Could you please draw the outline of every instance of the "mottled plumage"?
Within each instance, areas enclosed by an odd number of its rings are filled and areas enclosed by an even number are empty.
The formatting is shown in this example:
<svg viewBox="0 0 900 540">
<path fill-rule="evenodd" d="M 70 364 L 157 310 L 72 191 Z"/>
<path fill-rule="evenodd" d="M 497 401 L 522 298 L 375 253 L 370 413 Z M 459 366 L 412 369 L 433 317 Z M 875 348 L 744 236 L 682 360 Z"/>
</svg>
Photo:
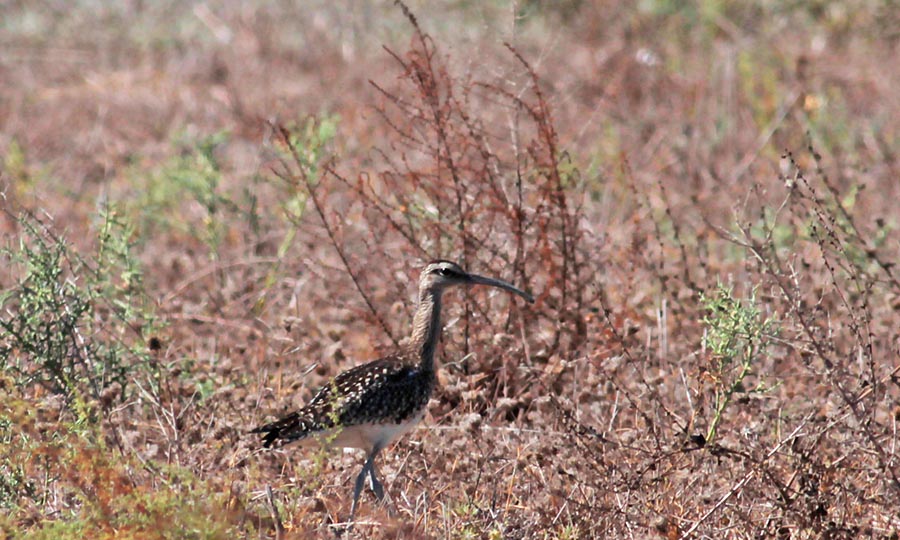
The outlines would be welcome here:
<svg viewBox="0 0 900 540">
<path fill-rule="evenodd" d="M 356 481 L 350 519 L 354 516 L 359 496 L 368 473 L 377 499 L 383 499 L 383 488 L 375 473 L 374 459 L 381 450 L 421 420 L 435 385 L 434 353 L 441 329 L 440 316 L 442 293 L 450 286 L 479 284 L 501 288 L 519 295 L 533 303 L 533 297 L 503 281 L 467 273 L 455 263 L 448 261 L 434 261 L 426 266 L 420 277 L 418 303 L 413 322 L 412 337 L 408 346 L 397 353 L 342 372 L 321 388 L 306 406 L 276 421 L 256 428 L 251 432 L 261 434 L 263 447 L 287 444 L 296 441 L 317 440 L 328 446 L 361 448 L 367 451 L 367 460 Z"/>
<path fill-rule="evenodd" d="M 422 370 L 401 355 L 393 355 L 355 367 L 340 374 L 329 384 L 323 386 L 306 406 L 282 419 L 255 429 L 253 433 L 263 433 L 263 447 L 270 447 L 276 444 L 285 444 L 312 436 L 321 435 L 320 439 L 330 446 L 367 447 L 353 444 L 339 444 L 347 429 L 362 424 L 393 424 L 400 425 L 416 417 L 426 406 L 435 385 L 435 374 L 433 370 Z M 334 440 L 329 440 L 329 435 L 334 436 Z"/>
</svg>

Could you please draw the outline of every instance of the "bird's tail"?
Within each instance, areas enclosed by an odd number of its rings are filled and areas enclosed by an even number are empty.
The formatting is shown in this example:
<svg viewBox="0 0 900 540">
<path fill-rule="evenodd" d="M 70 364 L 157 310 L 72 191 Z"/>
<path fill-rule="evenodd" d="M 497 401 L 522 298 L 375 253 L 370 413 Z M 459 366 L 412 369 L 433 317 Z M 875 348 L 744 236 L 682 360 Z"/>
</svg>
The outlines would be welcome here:
<svg viewBox="0 0 900 540">
<path fill-rule="evenodd" d="M 281 446 L 297 440 L 305 438 L 321 429 L 316 422 L 312 421 L 305 411 L 302 409 L 276 421 L 258 427 L 250 431 L 249 433 L 262 434 L 262 439 L 263 447 L 268 448 L 277 445 Z"/>
</svg>

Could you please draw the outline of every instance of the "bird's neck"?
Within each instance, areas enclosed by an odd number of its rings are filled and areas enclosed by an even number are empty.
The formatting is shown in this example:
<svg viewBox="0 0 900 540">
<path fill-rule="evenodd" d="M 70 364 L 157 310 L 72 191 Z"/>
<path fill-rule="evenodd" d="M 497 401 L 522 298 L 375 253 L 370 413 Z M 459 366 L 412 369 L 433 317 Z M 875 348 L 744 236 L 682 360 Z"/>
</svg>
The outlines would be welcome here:
<svg viewBox="0 0 900 540">
<path fill-rule="evenodd" d="M 419 292 L 418 306 L 413 321 L 412 339 L 410 344 L 411 350 L 418 360 L 420 369 L 424 371 L 434 371 L 434 357 L 437 344 L 441 331 L 441 292 L 426 289 Z"/>
</svg>

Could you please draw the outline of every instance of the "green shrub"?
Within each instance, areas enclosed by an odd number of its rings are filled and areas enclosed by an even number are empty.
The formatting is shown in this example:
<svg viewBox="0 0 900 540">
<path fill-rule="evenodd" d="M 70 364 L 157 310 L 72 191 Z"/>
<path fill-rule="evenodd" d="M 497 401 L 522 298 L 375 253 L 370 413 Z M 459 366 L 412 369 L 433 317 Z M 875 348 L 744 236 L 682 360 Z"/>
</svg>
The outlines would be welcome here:
<svg viewBox="0 0 900 540">
<path fill-rule="evenodd" d="M 711 294 L 701 294 L 701 304 L 707 313 L 702 320 L 705 330 L 702 344 L 711 361 L 707 374 L 713 386 L 713 409 L 706 436 L 706 444 L 714 443 L 718 427 L 735 394 L 747 392 L 743 381 L 753 373 L 759 359 L 766 353 L 775 329 L 775 321 L 772 317 L 764 318 L 757 304 L 755 288 L 748 299 L 735 298 L 733 289 L 720 283 Z M 762 385 L 754 390 L 762 390 Z"/>
<path fill-rule="evenodd" d="M 142 338 L 156 326 L 155 317 L 143 291 L 140 266 L 131 250 L 131 227 L 110 206 L 101 211 L 96 253 L 84 258 L 63 238 L 31 216 L 18 218 L 23 232 L 16 246 L 3 248 L 2 255 L 20 277 L 15 285 L 0 296 L 0 330 L 0 369 L 12 377 L 15 385 L 23 389 L 35 385 L 65 396 L 70 404 L 76 396 L 84 394 L 95 399 L 123 397 L 136 370 L 148 365 L 149 355 Z"/>
</svg>

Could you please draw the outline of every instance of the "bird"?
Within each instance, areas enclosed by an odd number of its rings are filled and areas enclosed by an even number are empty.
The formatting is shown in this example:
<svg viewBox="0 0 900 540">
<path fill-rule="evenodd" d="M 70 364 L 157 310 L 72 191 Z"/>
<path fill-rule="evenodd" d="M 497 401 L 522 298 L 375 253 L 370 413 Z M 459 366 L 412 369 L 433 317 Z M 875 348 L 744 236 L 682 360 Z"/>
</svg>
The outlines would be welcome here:
<svg viewBox="0 0 900 540">
<path fill-rule="evenodd" d="M 533 296 L 505 281 L 466 272 L 459 264 L 446 260 L 435 260 L 426 265 L 420 275 L 417 307 L 413 318 L 411 338 L 406 346 L 388 355 L 342 372 L 323 385 L 305 406 L 275 421 L 252 429 L 251 433 L 260 435 L 263 448 L 279 447 L 295 442 L 317 442 L 327 447 L 359 448 L 366 452 L 365 462 L 355 481 L 349 522 L 354 520 L 360 495 L 368 474 L 371 489 L 378 501 L 384 499 L 384 488 L 376 473 L 375 460 L 380 451 L 413 427 L 424 417 L 427 405 L 436 385 L 435 351 L 441 332 L 442 294 L 451 287 L 480 285 L 498 288 L 520 296 L 530 303 L 534 303 Z"/>
</svg>

